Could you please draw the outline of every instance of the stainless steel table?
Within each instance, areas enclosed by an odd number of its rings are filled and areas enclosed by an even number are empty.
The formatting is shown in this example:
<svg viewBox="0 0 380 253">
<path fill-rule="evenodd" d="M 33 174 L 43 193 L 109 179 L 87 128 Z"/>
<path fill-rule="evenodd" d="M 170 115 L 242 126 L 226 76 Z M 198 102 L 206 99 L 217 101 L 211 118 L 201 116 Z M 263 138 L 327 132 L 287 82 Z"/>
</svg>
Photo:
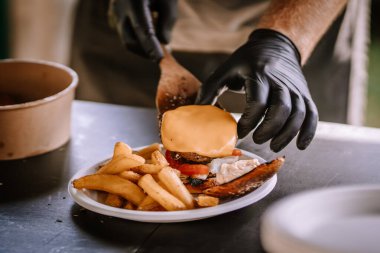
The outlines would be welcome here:
<svg viewBox="0 0 380 253">
<path fill-rule="evenodd" d="M 267 207 L 275 201 L 290 194 L 313 188 L 340 185 L 380 182 L 380 130 L 376 129 L 320 122 L 316 138 L 308 149 L 304 151 L 296 150 L 294 142 L 279 154 L 272 153 L 266 145 L 256 145 L 246 140 L 241 146 L 267 159 L 271 159 L 278 155 L 286 155 L 286 163 L 279 173 L 278 182 L 274 190 L 267 197 L 256 204 L 236 211 L 212 218 L 193 222 L 169 224 L 156 224 L 135 222 L 101 215 L 84 209 L 74 203 L 68 195 L 66 185 L 75 172 L 111 155 L 114 143 L 121 140 L 133 146 L 139 146 L 159 141 L 155 110 L 78 101 L 73 105 L 73 119 L 72 138 L 67 144 L 57 150 L 44 155 L 21 160 L 0 162 L 0 252 L 262 252 L 259 235 L 260 229 L 260 218 Z"/>
</svg>

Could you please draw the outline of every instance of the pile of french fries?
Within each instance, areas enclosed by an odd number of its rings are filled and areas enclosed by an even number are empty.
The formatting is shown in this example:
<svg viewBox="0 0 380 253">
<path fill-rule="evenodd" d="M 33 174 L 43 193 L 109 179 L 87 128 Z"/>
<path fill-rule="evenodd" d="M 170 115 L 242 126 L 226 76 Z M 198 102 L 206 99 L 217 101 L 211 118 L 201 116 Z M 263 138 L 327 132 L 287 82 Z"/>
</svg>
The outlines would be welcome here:
<svg viewBox="0 0 380 253">
<path fill-rule="evenodd" d="M 77 189 L 82 189 L 102 191 L 107 193 L 104 203 L 110 206 L 132 210 L 151 211 L 173 211 L 191 209 L 199 207 L 205 207 L 214 206 L 219 204 L 219 199 L 214 197 L 202 194 L 196 195 L 192 195 L 181 180 L 179 171 L 170 167 L 168 162 L 160 150 L 160 145 L 155 143 L 141 150 L 135 152 L 126 144 L 122 142 L 117 142 L 114 147 L 114 151 L 112 159 L 98 169 L 96 173 L 73 180 L 73 186 Z"/>
</svg>

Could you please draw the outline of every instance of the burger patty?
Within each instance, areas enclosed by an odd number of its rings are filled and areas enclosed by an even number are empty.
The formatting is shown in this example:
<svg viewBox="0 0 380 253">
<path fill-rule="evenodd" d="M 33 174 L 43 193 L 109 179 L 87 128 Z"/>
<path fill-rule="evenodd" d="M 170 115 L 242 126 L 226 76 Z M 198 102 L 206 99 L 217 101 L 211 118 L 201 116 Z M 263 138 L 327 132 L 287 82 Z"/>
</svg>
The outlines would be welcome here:
<svg viewBox="0 0 380 253">
<path fill-rule="evenodd" d="M 190 162 L 195 163 L 206 164 L 212 161 L 213 158 L 205 156 L 203 156 L 193 152 L 173 152 L 172 150 L 171 154 L 174 160 L 181 160 L 185 163 L 186 161 Z M 185 161 L 183 161 L 184 159 Z"/>
</svg>

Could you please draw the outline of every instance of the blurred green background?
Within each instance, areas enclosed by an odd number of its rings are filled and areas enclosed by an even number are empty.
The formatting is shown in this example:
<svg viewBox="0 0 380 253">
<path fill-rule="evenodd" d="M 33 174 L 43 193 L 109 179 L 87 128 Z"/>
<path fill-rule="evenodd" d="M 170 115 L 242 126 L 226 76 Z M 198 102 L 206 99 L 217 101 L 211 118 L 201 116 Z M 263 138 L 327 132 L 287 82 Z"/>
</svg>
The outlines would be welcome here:
<svg viewBox="0 0 380 253">
<path fill-rule="evenodd" d="M 366 120 L 365 125 L 375 127 L 380 127 L 380 1 L 372 0 L 371 15 L 371 41 L 369 49 L 369 61 L 368 72 L 369 76 L 368 83 L 368 100 L 367 105 Z"/>
</svg>

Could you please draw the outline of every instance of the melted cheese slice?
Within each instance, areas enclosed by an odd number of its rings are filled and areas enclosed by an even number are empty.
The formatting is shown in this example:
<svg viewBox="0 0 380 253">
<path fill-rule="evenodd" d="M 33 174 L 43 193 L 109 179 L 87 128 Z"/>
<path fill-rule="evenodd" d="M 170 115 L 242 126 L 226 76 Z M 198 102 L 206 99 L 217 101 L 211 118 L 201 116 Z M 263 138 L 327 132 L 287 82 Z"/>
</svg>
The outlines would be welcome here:
<svg viewBox="0 0 380 253">
<path fill-rule="evenodd" d="M 193 152 L 203 156 L 216 157 L 230 156 L 237 142 L 237 125 L 235 120 L 230 113 L 224 111 L 214 106 L 208 105 L 190 105 L 176 108 L 177 109 L 165 112 L 162 119 L 161 132 L 161 136 L 162 142 L 165 148 L 171 151 L 180 152 Z"/>
</svg>

